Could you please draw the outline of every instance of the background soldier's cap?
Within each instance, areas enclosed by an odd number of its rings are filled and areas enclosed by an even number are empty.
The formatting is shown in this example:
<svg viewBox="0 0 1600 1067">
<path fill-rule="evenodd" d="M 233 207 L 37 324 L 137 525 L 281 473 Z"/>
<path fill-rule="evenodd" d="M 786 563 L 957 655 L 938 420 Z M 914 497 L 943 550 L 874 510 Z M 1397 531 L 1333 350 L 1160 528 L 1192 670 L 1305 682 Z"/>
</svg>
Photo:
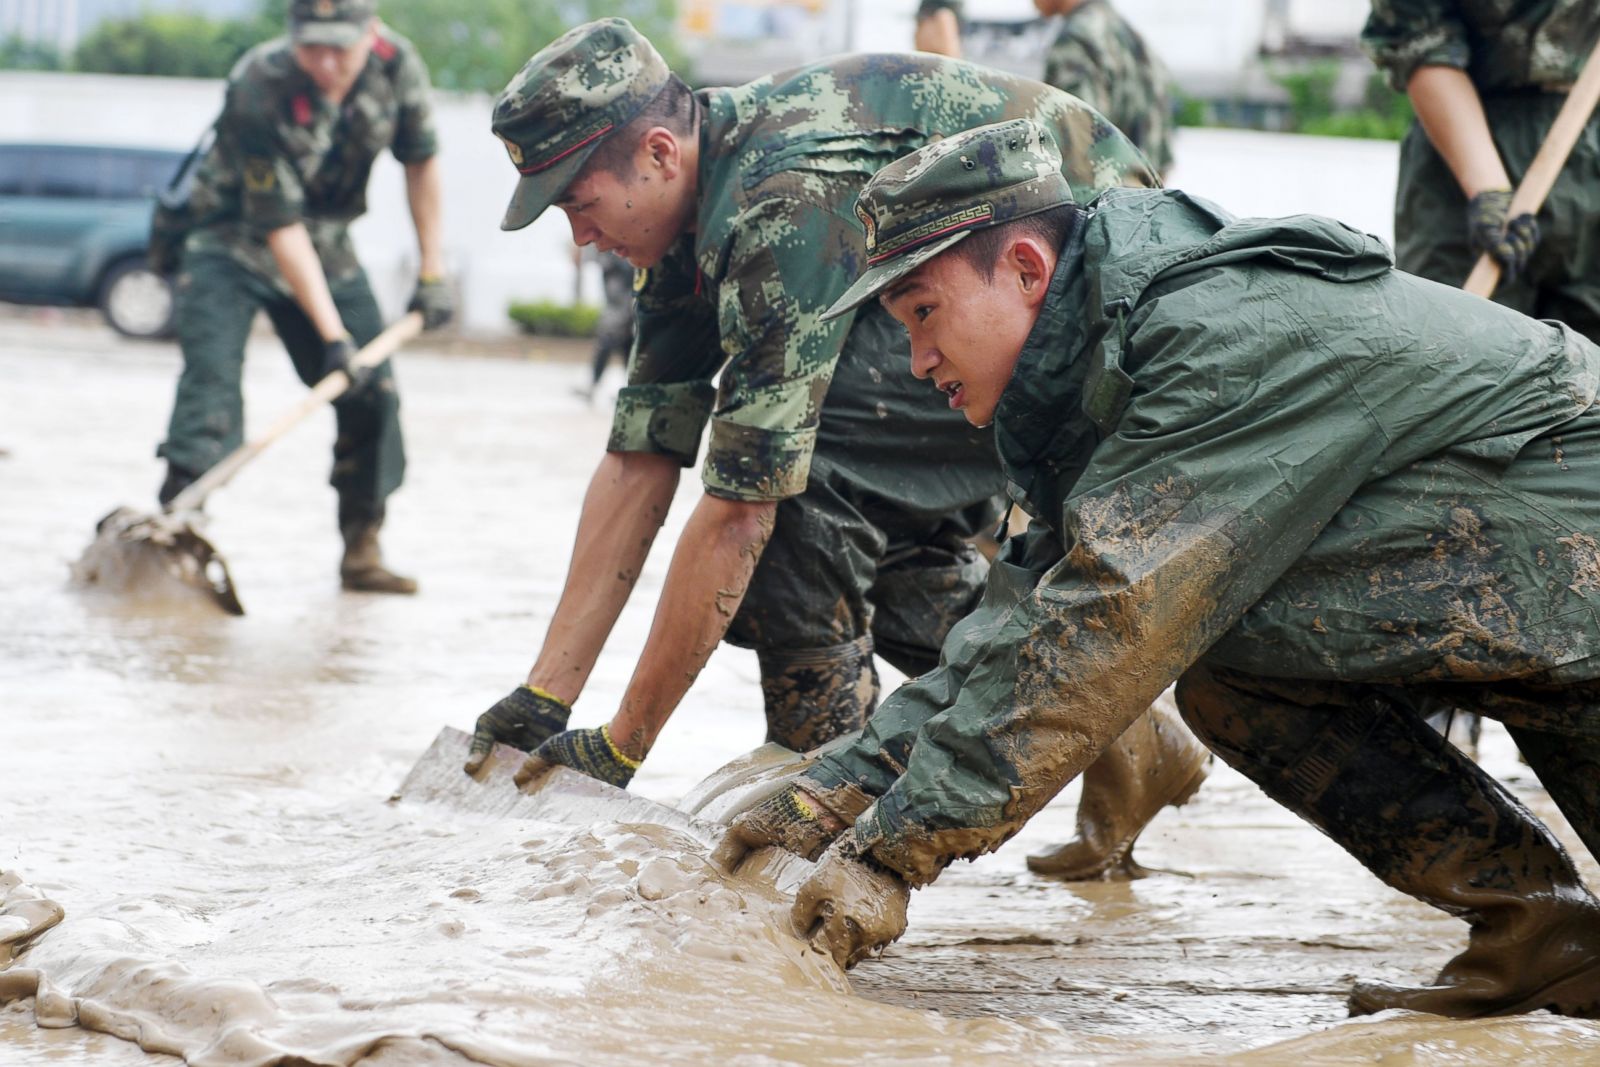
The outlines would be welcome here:
<svg viewBox="0 0 1600 1067">
<path fill-rule="evenodd" d="M 531 57 L 496 100 L 491 129 L 503 142 L 521 177 L 501 225 L 506 231 L 526 227 L 562 194 L 603 138 L 636 117 L 670 79 L 670 69 L 655 48 L 625 19 L 606 18 L 573 29 Z"/>
<path fill-rule="evenodd" d="M 365 32 L 368 24 L 376 15 L 376 0 L 292 0 L 289 7 L 290 36 L 295 44 L 324 45 L 347 48 L 357 43 Z"/>
<path fill-rule="evenodd" d="M 1048 130 L 1031 120 L 1019 119 L 976 128 L 927 145 L 878 171 L 859 194 L 855 211 L 865 228 L 866 267 L 859 279 L 822 317 L 827 320 L 849 313 L 913 270 L 976 231 L 1073 202 L 1069 184 L 1061 172 L 1062 156 Z"/>
</svg>

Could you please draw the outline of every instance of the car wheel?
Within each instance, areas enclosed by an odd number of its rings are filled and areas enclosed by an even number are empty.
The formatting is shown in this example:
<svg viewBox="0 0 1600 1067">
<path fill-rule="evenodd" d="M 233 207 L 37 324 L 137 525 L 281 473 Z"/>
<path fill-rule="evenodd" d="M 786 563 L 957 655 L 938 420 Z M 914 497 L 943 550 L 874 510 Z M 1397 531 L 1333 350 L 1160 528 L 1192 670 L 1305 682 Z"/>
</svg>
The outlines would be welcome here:
<svg viewBox="0 0 1600 1067">
<path fill-rule="evenodd" d="M 174 294 L 169 279 L 152 270 L 142 259 L 129 258 L 114 264 L 107 272 L 100 286 L 98 305 L 107 321 L 115 330 L 126 336 L 138 338 L 163 338 L 171 335 L 174 315 Z"/>
</svg>

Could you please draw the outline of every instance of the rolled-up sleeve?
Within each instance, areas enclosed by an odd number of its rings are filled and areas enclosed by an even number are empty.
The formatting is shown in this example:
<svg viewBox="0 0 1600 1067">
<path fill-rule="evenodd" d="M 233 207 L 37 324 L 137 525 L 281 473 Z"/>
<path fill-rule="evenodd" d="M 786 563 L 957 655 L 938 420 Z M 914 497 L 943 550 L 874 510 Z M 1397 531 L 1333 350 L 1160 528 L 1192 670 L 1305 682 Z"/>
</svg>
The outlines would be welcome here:
<svg viewBox="0 0 1600 1067">
<path fill-rule="evenodd" d="M 753 501 L 779 500 L 805 490 L 822 404 L 853 318 L 823 321 L 821 315 L 850 284 L 843 262 L 826 254 L 828 236 L 838 231 L 837 221 L 825 210 L 796 199 L 771 196 L 739 214 L 727 270 L 719 289 L 717 310 L 722 348 L 728 362 L 719 382 L 703 476 L 706 492 L 729 499 Z"/>
<path fill-rule="evenodd" d="M 1361 34 L 1361 44 L 1374 63 L 1384 74 L 1393 89 L 1404 92 L 1417 69 L 1423 66 L 1443 66 L 1466 70 L 1472 57 L 1466 25 L 1454 15 L 1454 4 L 1438 0 L 1374 0 L 1371 12 Z"/>
</svg>

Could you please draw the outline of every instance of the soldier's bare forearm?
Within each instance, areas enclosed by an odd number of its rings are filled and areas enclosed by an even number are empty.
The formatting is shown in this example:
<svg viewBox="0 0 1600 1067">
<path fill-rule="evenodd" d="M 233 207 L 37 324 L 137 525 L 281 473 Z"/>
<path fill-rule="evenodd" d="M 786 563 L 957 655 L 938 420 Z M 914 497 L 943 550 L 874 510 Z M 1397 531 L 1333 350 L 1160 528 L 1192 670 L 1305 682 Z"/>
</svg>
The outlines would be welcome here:
<svg viewBox="0 0 1600 1067">
<path fill-rule="evenodd" d="M 777 503 L 732 501 L 703 495 L 679 540 L 646 646 L 610 727 L 610 734 L 629 756 L 642 759 L 721 639 L 739 607 L 773 527 Z"/>
<path fill-rule="evenodd" d="M 425 161 L 405 165 L 408 203 L 418 239 L 419 253 L 419 274 L 423 277 L 441 277 L 444 269 L 442 249 L 442 181 L 438 158 L 434 156 Z"/>
<path fill-rule="evenodd" d="M 307 315 L 323 340 L 332 341 L 344 336 L 346 331 L 331 294 L 322 264 L 304 224 L 297 222 L 268 233 L 266 240 L 278 268 L 288 284 L 297 303 Z"/>
<path fill-rule="evenodd" d="M 1407 90 L 1418 118 L 1430 141 L 1446 162 L 1466 196 L 1470 198 L 1485 190 L 1509 188 L 1510 180 L 1495 147 L 1479 94 L 1466 72 L 1452 67 L 1422 65 L 1409 80 Z"/>
<path fill-rule="evenodd" d="M 528 683 L 571 703 L 577 699 L 634 585 L 669 508 L 679 479 L 680 465 L 670 457 L 641 453 L 606 453 L 593 476 L 585 496 L 566 582 L 537 660 L 528 675 Z"/>
</svg>

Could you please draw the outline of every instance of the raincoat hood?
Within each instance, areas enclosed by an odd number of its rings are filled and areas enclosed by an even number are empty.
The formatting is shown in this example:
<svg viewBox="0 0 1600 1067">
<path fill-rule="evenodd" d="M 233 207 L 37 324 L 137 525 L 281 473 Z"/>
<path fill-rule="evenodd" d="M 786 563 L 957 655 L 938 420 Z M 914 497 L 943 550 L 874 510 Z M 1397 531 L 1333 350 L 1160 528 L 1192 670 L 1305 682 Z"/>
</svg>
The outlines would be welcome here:
<svg viewBox="0 0 1600 1067">
<path fill-rule="evenodd" d="M 1382 240 L 1330 219 L 1307 215 L 1268 219 L 1236 219 L 1217 205 L 1177 190 L 1113 190 L 1093 202 L 1078 220 L 1064 244 L 1040 317 L 1028 338 L 995 414 L 996 437 L 1012 496 L 1023 509 L 1046 522 L 1086 466 L 1093 448 L 1115 429 L 1134 384 L 1123 358 L 1129 318 L 1142 302 L 1195 273 L 1252 260 L 1338 282 L 1364 281 L 1393 268 L 1393 257 Z M 1063 412 L 1082 412 L 1084 419 L 1063 419 Z"/>
</svg>

